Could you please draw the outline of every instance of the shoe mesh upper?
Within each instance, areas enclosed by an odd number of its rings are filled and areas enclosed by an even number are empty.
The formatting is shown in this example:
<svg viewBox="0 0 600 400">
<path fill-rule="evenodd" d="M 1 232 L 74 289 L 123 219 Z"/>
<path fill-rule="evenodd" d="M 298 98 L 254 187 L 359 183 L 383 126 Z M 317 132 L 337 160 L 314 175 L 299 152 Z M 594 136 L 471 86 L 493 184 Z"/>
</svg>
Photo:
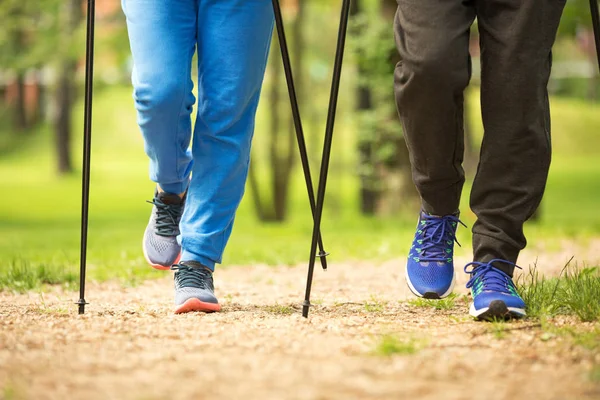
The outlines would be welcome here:
<svg viewBox="0 0 600 400">
<path fill-rule="evenodd" d="M 456 215 L 437 217 L 421 212 L 414 240 L 408 256 L 407 269 L 407 278 L 412 289 L 416 294 L 423 295 L 427 293 L 435 293 L 439 296 L 446 294 L 452 286 L 454 281 L 453 246 L 456 241 L 455 234 L 458 223 L 462 224 Z"/>
<path fill-rule="evenodd" d="M 214 288 L 212 274 L 210 270 L 198 263 L 183 262 L 178 265 L 171 266 L 171 270 L 175 271 L 174 277 L 175 291 L 175 305 L 182 305 L 187 299 L 195 298 L 203 302 L 212 303 L 216 304 L 218 301 L 214 294 Z"/>
<path fill-rule="evenodd" d="M 185 197 L 182 199 L 178 196 L 173 194 L 156 192 L 153 200 L 149 202 L 153 205 L 151 217 L 145 232 L 143 245 L 145 254 L 149 262 L 153 265 L 160 265 L 165 267 L 169 267 L 176 262 L 182 249 L 176 240 L 179 233 L 179 224 L 184 207 Z"/>
<path fill-rule="evenodd" d="M 469 273 L 471 277 L 467 284 L 467 288 L 471 289 L 473 297 L 474 306 L 476 310 L 485 309 L 494 301 L 500 301 L 504 302 L 506 306 L 518 309 L 525 309 L 525 304 L 515 288 L 512 278 L 503 271 L 495 267 L 493 263 L 502 263 L 511 265 L 517 268 L 521 268 L 513 263 L 505 260 L 495 259 L 486 263 L 480 262 L 473 262 L 466 265 L 464 271 Z"/>
</svg>

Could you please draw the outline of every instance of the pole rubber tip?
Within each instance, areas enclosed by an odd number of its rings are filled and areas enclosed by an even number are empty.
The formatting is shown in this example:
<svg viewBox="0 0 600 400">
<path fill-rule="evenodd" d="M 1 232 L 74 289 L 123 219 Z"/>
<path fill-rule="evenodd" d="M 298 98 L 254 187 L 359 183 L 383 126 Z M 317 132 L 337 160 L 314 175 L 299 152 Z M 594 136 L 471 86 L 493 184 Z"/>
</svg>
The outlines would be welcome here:
<svg viewBox="0 0 600 400">
<path fill-rule="evenodd" d="M 305 300 L 303 304 L 303 309 L 302 314 L 304 318 L 307 318 L 309 313 L 309 310 L 311 306 L 310 302 L 311 301 Z"/>
<path fill-rule="evenodd" d="M 329 253 L 324 251 L 320 251 L 316 258 L 320 258 L 323 270 L 326 271 L 327 271 L 328 267 L 327 262 L 327 258 L 325 257 L 329 256 Z"/>
<path fill-rule="evenodd" d="M 85 305 L 88 304 L 84 299 L 79 299 L 79 301 L 75 304 L 78 304 L 79 308 L 78 311 L 79 315 L 83 315 L 85 312 Z"/>
</svg>

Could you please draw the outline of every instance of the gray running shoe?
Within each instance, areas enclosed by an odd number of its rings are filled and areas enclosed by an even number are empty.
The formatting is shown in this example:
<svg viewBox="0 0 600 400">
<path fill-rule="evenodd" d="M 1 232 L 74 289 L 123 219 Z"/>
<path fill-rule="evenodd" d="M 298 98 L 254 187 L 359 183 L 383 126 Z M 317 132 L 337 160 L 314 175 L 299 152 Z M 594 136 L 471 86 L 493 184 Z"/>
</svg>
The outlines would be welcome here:
<svg viewBox="0 0 600 400">
<path fill-rule="evenodd" d="M 195 311 L 206 312 L 218 312 L 221 308 L 214 293 L 214 286 L 213 282 L 212 271 L 198 262 L 192 261 L 184 261 L 177 265 L 172 265 L 171 270 L 175 271 L 174 275 L 175 293 L 175 314 Z"/>
<path fill-rule="evenodd" d="M 181 248 L 177 241 L 177 237 L 180 233 L 179 228 L 179 223 L 184 210 L 185 196 L 182 200 L 178 195 L 164 192 L 159 193 L 155 192 L 154 200 L 147 202 L 154 205 L 149 222 L 145 231 L 143 242 L 143 252 L 146 259 L 149 264 L 156 269 L 167 270 L 180 259 Z"/>
</svg>

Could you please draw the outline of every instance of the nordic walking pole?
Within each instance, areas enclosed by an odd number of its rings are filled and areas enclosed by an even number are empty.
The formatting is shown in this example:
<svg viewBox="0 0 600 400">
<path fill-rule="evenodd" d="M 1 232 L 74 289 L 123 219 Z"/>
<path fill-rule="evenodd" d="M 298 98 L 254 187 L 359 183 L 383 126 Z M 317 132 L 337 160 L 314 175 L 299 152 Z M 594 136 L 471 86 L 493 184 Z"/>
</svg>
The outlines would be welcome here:
<svg viewBox="0 0 600 400">
<path fill-rule="evenodd" d="M 590 0 L 590 6 L 592 22 L 595 41 L 596 51 L 598 62 L 598 66 L 600 71 L 600 14 L 598 6 L 597 0 Z"/>
<path fill-rule="evenodd" d="M 85 314 L 85 294 L 86 270 L 87 246 L 88 221 L 89 199 L 90 175 L 91 141 L 91 135 L 93 84 L 94 37 L 95 23 L 95 0 L 88 0 L 87 5 L 87 29 L 86 52 L 85 104 L 84 115 L 84 134 L 83 157 L 82 186 L 81 238 L 80 257 L 80 298 L 77 303 L 79 306 L 79 314 Z"/>
<path fill-rule="evenodd" d="M 328 172 L 337 104 L 343 60 L 346 36 L 348 24 L 350 7 L 350 0 L 343 0 L 338 38 L 334 67 L 326 128 L 318 189 L 310 256 L 305 298 L 303 305 L 303 317 L 308 317 L 310 305 L 310 297 L 317 245 L 320 229 Z"/>
<path fill-rule="evenodd" d="M 291 105 L 293 118 L 301 161 L 305 179 L 313 220 L 315 216 L 315 199 L 314 188 L 310 170 L 305 138 L 303 130 L 293 75 L 281 10 L 279 0 L 272 0 L 278 37 L 286 79 Z M 327 263 L 326 256 L 329 254 L 325 252 L 323 243 L 320 231 L 318 237 L 319 252 L 318 257 L 320 258 L 323 269 L 327 271 Z"/>
</svg>

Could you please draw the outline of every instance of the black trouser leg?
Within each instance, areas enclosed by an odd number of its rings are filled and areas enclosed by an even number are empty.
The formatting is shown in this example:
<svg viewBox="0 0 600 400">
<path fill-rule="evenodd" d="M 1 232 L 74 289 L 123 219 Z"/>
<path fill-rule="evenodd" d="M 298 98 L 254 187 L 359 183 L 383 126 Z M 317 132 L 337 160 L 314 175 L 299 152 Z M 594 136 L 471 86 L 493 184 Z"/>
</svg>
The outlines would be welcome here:
<svg viewBox="0 0 600 400">
<path fill-rule="evenodd" d="M 458 210 L 464 178 L 464 172 L 462 166 L 464 147 L 463 116 L 463 93 L 470 80 L 469 31 L 475 17 L 475 9 L 472 2 L 457 0 L 399 0 L 395 24 L 396 43 L 401 59 L 395 70 L 395 95 L 409 151 L 414 182 L 420 194 L 424 210 L 435 215 L 445 215 L 454 213 Z"/>
<path fill-rule="evenodd" d="M 522 225 L 535 212 L 542 198 L 546 183 L 551 157 L 550 118 L 547 87 L 551 65 L 551 50 L 564 4 L 562 0 L 476 0 L 476 6 L 480 35 L 482 68 L 481 85 L 481 98 L 484 135 L 480 160 L 471 195 L 471 207 L 478 219 L 473 228 L 474 260 L 485 262 L 495 258 L 516 262 L 519 252 L 527 245 Z M 512 275 L 512 268 L 500 263 L 497 267 Z"/>
</svg>

